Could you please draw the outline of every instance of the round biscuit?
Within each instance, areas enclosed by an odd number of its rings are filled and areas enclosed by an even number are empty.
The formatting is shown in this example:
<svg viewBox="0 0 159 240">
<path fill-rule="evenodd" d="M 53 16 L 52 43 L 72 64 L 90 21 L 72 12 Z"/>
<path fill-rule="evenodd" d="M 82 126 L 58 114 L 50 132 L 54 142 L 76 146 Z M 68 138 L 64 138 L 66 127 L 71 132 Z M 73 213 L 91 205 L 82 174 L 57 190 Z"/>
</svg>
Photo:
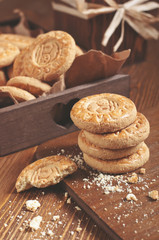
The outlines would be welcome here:
<svg viewBox="0 0 159 240">
<path fill-rule="evenodd" d="M 51 86 L 49 84 L 41 82 L 40 80 L 34 78 L 22 76 L 19 76 L 12 78 L 7 82 L 7 86 L 14 86 L 27 91 L 36 96 L 37 97 L 41 95 L 45 92 L 49 92 L 51 88 Z"/>
<path fill-rule="evenodd" d="M 8 66 L 13 62 L 16 56 L 20 53 L 19 48 L 12 44 L 8 42 L 2 41 L 0 41 L 0 68 Z"/>
<path fill-rule="evenodd" d="M 136 119 L 132 124 L 125 128 L 116 132 L 112 133 L 97 134 L 88 132 L 84 130 L 84 133 L 86 137 L 89 141 L 97 146 L 102 148 L 117 149 L 121 149 L 130 147 L 135 146 L 145 140 L 148 136 L 150 132 L 150 126 L 149 122 L 145 116 L 141 113 L 138 112 L 137 115 Z"/>
<path fill-rule="evenodd" d="M 131 100 L 126 97 L 116 94 L 106 93 L 102 93 L 83 98 L 74 104 L 71 110 L 70 116 L 75 125 L 80 129 L 83 129 L 93 133 L 97 133 L 114 132 L 118 130 L 122 129 L 126 127 L 135 121 L 137 112 L 135 104 Z"/>
<path fill-rule="evenodd" d="M 6 77 L 4 72 L 1 68 L 0 71 L 0 86 L 2 86 L 6 85 Z"/>
<path fill-rule="evenodd" d="M 6 71 L 8 79 L 12 78 L 13 76 L 13 64 L 9 65 L 6 69 Z"/>
<path fill-rule="evenodd" d="M 27 101 L 35 99 L 35 96 L 34 96 L 30 93 L 22 89 L 16 87 L 10 86 L 0 86 L 0 90 L 4 92 L 8 92 L 19 102 Z"/>
<path fill-rule="evenodd" d="M 94 169 L 95 169 L 104 173 L 115 174 L 125 173 L 133 171 L 143 166 L 149 159 L 149 150 L 146 144 L 144 142 L 143 145 L 137 152 L 133 154 L 128 157 L 110 161 L 104 160 L 98 159 L 100 158 L 95 158 L 84 153 L 83 155 L 84 159 L 84 160 L 87 164 L 89 166 Z"/>
<path fill-rule="evenodd" d="M 106 160 L 112 160 L 121 158 L 126 157 L 136 152 L 142 145 L 142 143 L 139 144 L 135 146 L 127 148 L 121 149 L 113 149 L 101 148 L 89 142 L 86 138 L 84 133 L 83 130 L 79 133 L 78 138 L 78 143 L 80 150 L 90 156 L 101 159 Z"/>
<path fill-rule="evenodd" d="M 18 76 L 25 76 L 24 68 L 25 70 L 24 63 L 24 59 L 26 56 L 28 52 L 28 47 L 27 47 L 22 50 L 21 51 L 19 55 L 15 58 L 13 65 L 13 70 L 12 75 L 13 77 Z"/>
<path fill-rule="evenodd" d="M 19 48 L 21 50 L 25 48 L 27 46 L 33 43 L 34 39 L 34 38 L 27 36 L 20 35 L 18 34 L 3 33 L 1 34 L 0 35 L 0 41 L 7 41 L 13 44 Z"/>
<path fill-rule="evenodd" d="M 76 50 L 76 45 L 74 40 L 71 35 L 65 32 L 61 31 L 50 31 L 50 32 L 43 34 L 39 35 L 32 44 L 28 47 L 27 54 L 25 54 L 23 61 L 23 66 L 22 73 L 23 75 L 33 77 L 40 80 L 48 82 L 52 81 L 57 78 L 68 70 L 72 63 L 75 58 Z"/>
</svg>

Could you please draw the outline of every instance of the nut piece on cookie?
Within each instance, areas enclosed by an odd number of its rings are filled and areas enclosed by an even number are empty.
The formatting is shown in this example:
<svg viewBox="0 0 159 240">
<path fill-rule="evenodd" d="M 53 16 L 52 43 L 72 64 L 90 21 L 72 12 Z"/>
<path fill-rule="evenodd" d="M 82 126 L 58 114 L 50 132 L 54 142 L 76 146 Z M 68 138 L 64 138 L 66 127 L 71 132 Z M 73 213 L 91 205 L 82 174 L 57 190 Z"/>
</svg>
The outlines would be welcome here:
<svg viewBox="0 0 159 240">
<path fill-rule="evenodd" d="M 16 182 L 16 188 L 17 192 L 20 192 L 28 189 L 32 187 L 42 188 L 59 183 L 63 178 L 70 174 L 71 174 L 77 170 L 77 166 L 70 158 L 60 155 L 55 155 L 53 156 L 49 156 L 38 160 L 24 168 L 18 177 L 17 181 Z"/>
</svg>

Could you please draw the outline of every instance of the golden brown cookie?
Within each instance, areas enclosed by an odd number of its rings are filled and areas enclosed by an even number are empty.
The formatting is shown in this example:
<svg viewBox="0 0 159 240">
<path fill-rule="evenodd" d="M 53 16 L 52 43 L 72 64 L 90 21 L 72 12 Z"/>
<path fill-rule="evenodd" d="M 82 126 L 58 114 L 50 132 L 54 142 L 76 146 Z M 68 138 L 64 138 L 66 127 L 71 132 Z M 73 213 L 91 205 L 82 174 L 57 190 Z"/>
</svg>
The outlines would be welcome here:
<svg viewBox="0 0 159 240">
<path fill-rule="evenodd" d="M 18 177 L 17 181 L 16 182 L 16 186 L 17 192 L 20 192 L 28 189 L 32 187 L 42 188 L 59 183 L 63 178 L 70 174 L 71 174 L 77 170 L 77 166 L 72 160 L 67 157 L 60 155 L 56 155 L 52 156 L 49 156 L 38 160 L 29 165 L 25 168 L 22 171 Z"/>
<path fill-rule="evenodd" d="M 10 65 L 6 68 L 6 70 L 8 79 L 12 78 L 13 76 L 13 64 L 12 64 Z"/>
<path fill-rule="evenodd" d="M 12 75 L 13 77 L 18 76 L 25 76 L 25 72 L 24 71 L 25 68 L 24 63 L 24 59 L 26 56 L 28 51 L 28 47 L 27 47 L 23 49 L 18 55 L 15 59 L 13 65 L 13 70 Z"/>
<path fill-rule="evenodd" d="M 83 155 L 84 159 L 85 162 L 92 168 L 105 173 L 116 174 L 125 173 L 133 171 L 141 167 L 148 161 L 149 157 L 149 150 L 146 144 L 144 143 L 143 142 L 143 146 L 135 153 L 125 158 L 123 158 L 115 160 L 100 160 L 102 159 L 92 157 L 84 153 Z"/>
<path fill-rule="evenodd" d="M 122 129 L 126 127 L 135 121 L 137 112 L 135 104 L 129 99 L 123 96 L 117 94 L 103 93 L 86 97 L 80 100 L 73 106 L 70 114 L 71 118 L 74 123 L 79 129 L 83 129 L 93 133 L 97 133 L 114 132 L 118 130 Z"/>
<path fill-rule="evenodd" d="M 121 149 L 115 149 L 101 148 L 89 142 L 86 138 L 83 130 L 79 133 L 78 138 L 78 144 L 82 152 L 86 153 L 88 155 L 92 156 L 92 157 L 101 159 L 106 160 L 104 159 L 109 160 L 117 159 L 121 158 L 126 157 L 134 153 L 141 147 L 142 143 L 139 144 L 135 146 L 127 148 Z"/>
<path fill-rule="evenodd" d="M 7 66 L 9 66 L 14 60 L 16 56 L 20 53 L 19 48 L 12 44 L 8 42 L 6 42 L 0 41 L 0 68 Z"/>
<path fill-rule="evenodd" d="M 4 72 L 1 68 L 0 71 L 0 86 L 2 86 L 6 85 L 6 77 Z"/>
<path fill-rule="evenodd" d="M 9 34 L 4 33 L 0 34 L 0 41 L 7 41 L 13 44 L 19 48 L 20 50 L 25 48 L 27 46 L 33 43 L 34 39 L 34 38 L 27 36 L 25 36 L 17 34 Z"/>
<path fill-rule="evenodd" d="M 135 146 L 145 140 L 148 136 L 150 132 L 150 126 L 148 121 L 144 115 L 138 112 L 137 115 L 136 119 L 132 124 L 125 128 L 116 132 L 112 133 L 97 134 L 91 133 L 87 131 L 84 131 L 84 133 L 86 137 L 89 141 L 97 146 L 102 148 L 117 149 L 127 148 L 133 146 Z"/>
<path fill-rule="evenodd" d="M 10 86 L 0 86 L 0 91 L 7 92 L 8 92 L 19 102 L 27 101 L 35 99 L 35 96 L 34 96 L 30 93 L 22 89 L 16 87 Z"/>
<path fill-rule="evenodd" d="M 7 82 L 7 86 L 13 86 L 17 87 L 21 89 L 23 89 L 29 92 L 37 97 L 41 95 L 45 92 L 49 92 L 51 88 L 51 86 L 46 83 L 44 83 L 37 79 L 29 77 L 22 76 L 19 76 L 12 78 Z"/>
<path fill-rule="evenodd" d="M 70 67 L 75 57 L 76 51 L 76 47 L 74 39 L 68 33 L 61 31 L 51 31 L 44 34 L 40 34 L 35 40 L 28 48 L 26 53 L 24 53 L 23 64 L 21 69 L 18 75 L 28 76 L 33 77 L 40 80 L 48 82 L 58 78 L 61 75 Z M 14 66 L 14 76 L 17 75 L 16 71 Z"/>
</svg>

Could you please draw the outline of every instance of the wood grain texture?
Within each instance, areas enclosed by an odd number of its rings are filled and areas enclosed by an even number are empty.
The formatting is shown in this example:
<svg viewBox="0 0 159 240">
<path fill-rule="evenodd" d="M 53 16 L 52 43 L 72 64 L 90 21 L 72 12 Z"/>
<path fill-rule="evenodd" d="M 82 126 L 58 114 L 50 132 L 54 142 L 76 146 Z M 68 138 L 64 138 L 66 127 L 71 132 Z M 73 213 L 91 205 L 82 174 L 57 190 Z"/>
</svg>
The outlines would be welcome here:
<svg viewBox="0 0 159 240">
<path fill-rule="evenodd" d="M 31 239 L 29 240 L 42 239 L 78 239 L 86 239 L 91 240 L 95 239 L 102 240 L 111 240 L 95 223 L 83 210 L 76 210 L 77 205 L 72 199 L 71 203 L 67 203 L 67 197 L 65 197 L 65 192 L 61 184 L 45 189 L 32 189 L 23 193 L 17 194 L 14 186 L 17 177 L 21 170 L 33 160 L 36 148 L 32 148 L 18 153 L 9 155 L 6 157 L 0 158 L 0 165 L 1 175 L 0 180 L 1 184 L 0 195 L 0 239 L 10 240 Z M 43 220 L 39 230 L 33 232 L 26 228 L 28 220 L 38 215 L 42 216 Z M 42 206 L 34 213 L 27 211 L 25 207 L 25 202 L 30 199 L 37 199 Z M 48 228 L 53 231 L 53 237 L 47 235 Z M 59 220 L 53 221 L 53 216 L 59 216 Z M 75 231 L 79 225 L 81 228 L 81 232 Z"/>
</svg>

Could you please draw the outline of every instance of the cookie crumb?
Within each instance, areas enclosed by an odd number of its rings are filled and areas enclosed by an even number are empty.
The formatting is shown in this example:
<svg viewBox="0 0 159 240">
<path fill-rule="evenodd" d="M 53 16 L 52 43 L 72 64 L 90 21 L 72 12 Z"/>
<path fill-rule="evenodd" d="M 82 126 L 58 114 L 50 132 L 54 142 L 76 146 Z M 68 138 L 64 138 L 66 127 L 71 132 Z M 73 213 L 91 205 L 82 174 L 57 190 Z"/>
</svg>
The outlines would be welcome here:
<svg viewBox="0 0 159 240">
<path fill-rule="evenodd" d="M 137 183 L 138 181 L 138 177 L 136 173 L 132 173 L 132 176 L 130 177 L 128 177 L 128 182 L 131 183 Z"/>
<path fill-rule="evenodd" d="M 156 200 L 158 200 L 159 197 L 158 192 L 157 190 L 153 190 L 149 192 L 148 195 L 151 199 Z"/>
<path fill-rule="evenodd" d="M 70 231 L 70 234 L 73 235 L 74 235 L 74 231 Z"/>
<path fill-rule="evenodd" d="M 68 198 L 67 200 L 67 204 L 71 204 L 71 198 Z"/>
<path fill-rule="evenodd" d="M 65 192 L 64 195 L 65 198 L 68 198 L 68 192 Z"/>
<path fill-rule="evenodd" d="M 40 216 L 36 216 L 38 217 L 35 217 L 30 221 L 29 226 L 32 230 L 37 230 L 40 226 L 41 220 L 42 222 L 42 217 Z"/>
<path fill-rule="evenodd" d="M 78 232 L 82 231 L 82 228 L 81 227 L 77 227 L 76 230 Z"/>
<path fill-rule="evenodd" d="M 81 210 L 82 209 L 77 206 L 75 206 L 75 208 L 78 212 L 79 211 Z"/>
<path fill-rule="evenodd" d="M 137 201 L 138 200 L 134 194 L 133 193 L 129 193 L 126 197 L 127 200 L 129 201 L 134 200 L 132 201 Z"/>
<path fill-rule="evenodd" d="M 42 205 L 38 202 L 40 201 L 34 200 L 27 200 L 25 204 L 26 205 L 26 209 L 30 211 L 34 211 L 33 212 L 37 210 L 37 208 L 38 208 Z"/>
<path fill-rule="evenodd" d="M 49 236 L 53 236 L 53 234 L 52 230 L 48 229 L 47 232 L 48 237 Z"/>
<path fill-rule="evenodd" d="M 145 174 L 146 173 L 146 169 L 144 168 L 140 168 L 139 171 L 140 174 Z"/>
<path fill-rule="evenodd" d="M 53 216 L 52 220 L 55 221 L 60 219 L 60 216 L 58 215 L 54 215 L 56 216 Z"/>
</svg>

